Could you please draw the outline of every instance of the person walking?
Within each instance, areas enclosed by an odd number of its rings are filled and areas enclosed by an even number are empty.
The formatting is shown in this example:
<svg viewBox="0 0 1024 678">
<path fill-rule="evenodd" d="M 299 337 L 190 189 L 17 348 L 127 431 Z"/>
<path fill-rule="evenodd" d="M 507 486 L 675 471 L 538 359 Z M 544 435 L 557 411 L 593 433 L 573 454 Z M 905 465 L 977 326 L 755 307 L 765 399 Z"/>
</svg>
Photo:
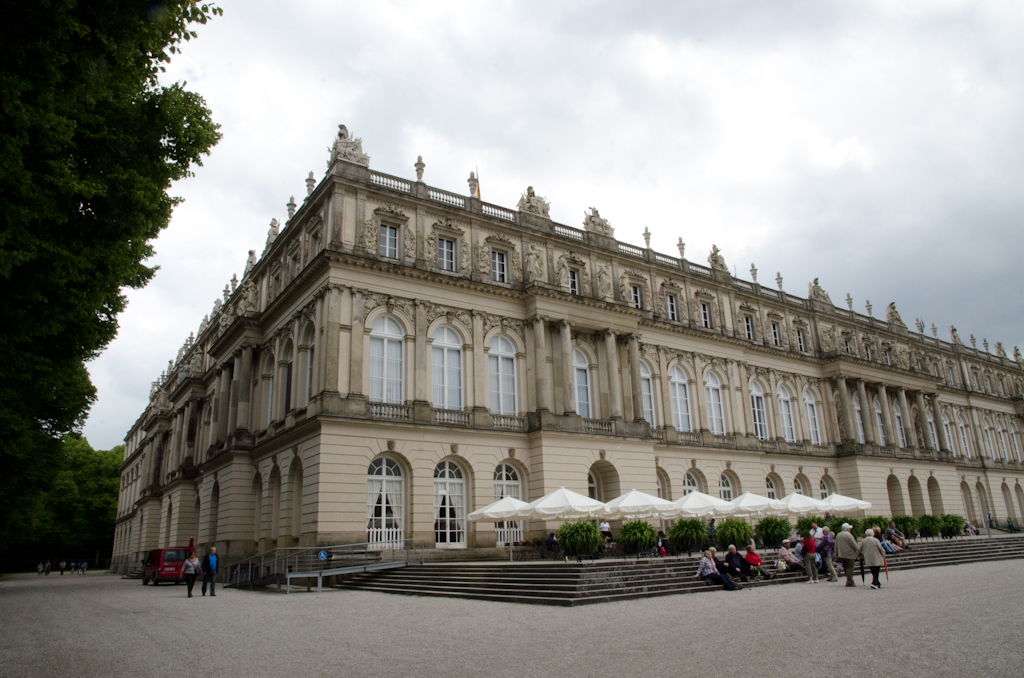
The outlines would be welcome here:
<svg viewBox="0 0 1024 678">
<path fill-rule="evenodd" d="M 872 576 L 871 589 L 881 589 L 879 573 L 885 562 L 885 553 L 878 539 L 874 537 L 874 530 L 868 528 L 865 532 L 865 539 L 860 542 L 858 549 L 861 555 L 864 559 L 864 565 L 870 569 Z"/>
<path fill-rule="evenodd" d="M 215 597 L 215 586 L 217 571 L 218 560 L 215 547 L 211 547 L 209 551 L 204 557 L 202 564 L 203 576 L 201 592 L 204 597 L 206 595 L 207 587 L 208 583 L 211 597 Z"/>
<path fill-rule="evenodd" d="M 44 576 L 48 576 L 50 574 L 51 570 L 51 563 L 48 559 L 44 565 Z"/>
<path fill-rule="evenodd" d="M 44 567 L 42 562 L 39 562 L 37 566 L 37 575 L 42 575 Z"/>
<path fill-rule="evenodd" d="M 843 523 L 841 531 L 835 540 L 835 551 L 843 566 L 847 581 L 846 582 L 846 587 L 855 587 L 854 574 L 854 566 L 858 558 L 859 554 L 858 546 L 855 538 L 852 534 L 852 525 L 848 523 Z"/>
<path fill-rule="evenodd" d="M 83 561 L 80 565 L 80 574 L 85 575 L 87 571 L 88 565 L 87 561 Z"/>
<path fill-rule="evenodd" d="M 829 573 L 829 582 L 838 582 L 837 573 L 833 563 L 835 540 L 828 527 L 822 527 L 823 536 L 820 543 L 816 544 L 816 548 L 822 557 L 825 566 Z"/>
<path fill-rule="evenodd" d="M 187 584 L 187 597 L 193 597 L 192 592 L 197 576 L 202 573 L 202 565 L 196 556 L 194 551 L 191 551 L 188 558 L 184 562 L 182 566 L 181 572 L 184 576 Z"/>
<path fill-rule="evenodd" d="M 66 561 L 62 560 L 59 564 L 60 574 L 62 577 L 67 564 Z"/>
<path fill-rule="evenodd" d="M 818 575 L 815 556 L 815 540 L 809 531 L 804 531 L 802 541 L 803 551 L 802 555 L 803 565 L 809 577 L 808 583 L 818 583 Z"/>
</svg>

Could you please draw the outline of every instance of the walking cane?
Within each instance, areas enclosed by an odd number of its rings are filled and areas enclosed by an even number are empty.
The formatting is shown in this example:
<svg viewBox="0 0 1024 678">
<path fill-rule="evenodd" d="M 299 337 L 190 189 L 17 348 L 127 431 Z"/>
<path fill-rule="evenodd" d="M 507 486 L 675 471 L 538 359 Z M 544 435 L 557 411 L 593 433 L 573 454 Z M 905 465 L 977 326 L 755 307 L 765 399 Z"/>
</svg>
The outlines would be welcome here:
<svg viewBox="0 0 1024 678">
<path fill-rule="evenodd" d="M 886 578 L 887 584 L 889 580 L 888 571 L 887 561 L 884 557 L 883 559 L 883 563 L 885 571 Z"/>
<path fill-rule="evenodd" d="M 860 572 L 862 579 L 862 584 L 865 583 L 865 567 L 863 557 L 859 558 L 860 568 Z"/>
</svg>

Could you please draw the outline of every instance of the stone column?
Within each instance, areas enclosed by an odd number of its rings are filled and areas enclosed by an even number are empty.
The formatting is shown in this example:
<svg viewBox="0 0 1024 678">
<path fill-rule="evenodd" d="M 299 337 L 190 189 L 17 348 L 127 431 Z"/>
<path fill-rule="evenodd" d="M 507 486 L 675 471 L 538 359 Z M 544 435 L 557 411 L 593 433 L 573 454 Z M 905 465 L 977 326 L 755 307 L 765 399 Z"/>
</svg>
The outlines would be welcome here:
<svg viewBox="0 0 1024 678">
<path fill-rule="evenodd" d="M 414 355 L 414 400 L 420 403 L 425 403 L 429 400 L 428 393 L 429 386 L 428 367 L 431 363 L 428 359 L 427 350 L 427 327 L 426 308 L 422 300 L 416 299 L 414 303 L 414 322 L 415 326 Z M 434 403 L 435 408 L 439 405 Z"/>
<path fill-rule="evenodd" d="M 741 395 L 741 406 L 742 418 L 737 417 L 737 422 L 744 421 L 746 435 L 752 435 L 756 436 L 756 430 L 753 418 L 752 404 L 752 396 L 750 390 L 746 363 L 736 362 L 737 376 L 740 383 Z"/>
<path fill-rule="evenodd" d="M 292 366 L 289 387 L 291 395 L 290 410 L 294 410 L 298 407 L 300 402 L 304 402 L 299 393 L 300 376 L 299 345 L 299 332 L 301 319 L 297 317 L 293 322 L 292 331 L 292 355 L 291 362 Z M 235 374 L 239 368 L 239 357 L 236 355 Z"/>
<path fill-rule="evenodd" d="M 571 342 L 571 326 L 568 320 L 562 320 L 560 327 L 560 332 L 561 350 L 563 363 L 562 366 L 564 402 L 565 408 L 564 414 L 575 414 L 575 402 L 572 347 Z"/>
<path fill-rule="evenodd" d="M 227 438 L 228 426 L 228 418 L 230 402 L 231 378 L 231 369 L 226 365 L 220 369 L 218 388 L 218 409 L 219 411 L 217 433 L 217 439 L 218 443 L 224 442 Z"/>
<path fill-rule="evenodd" d="M 535 377 L 536 387 L 536 411 L 550 411 L 551 407 L 549 398 L 547 374 L 546 323 L 543 318 L 538 317 L 533 320 Z"/>
<path fill-rule="evenodd" d="M 886 443 L 890 445 L 898 446 L 898 442 L 894 434 L 891 405 L 888 399 L 886 385 L 883 383 L 878 385 L 878 398 L 882 412 L 882 419 Z"/>
<path fill-rule="evenodd" d="M 473 352 L 473 406 L 476 411 L 489 411 L 490 407 L 489 398 L 489 371 L 488 358 L 484 350 L 483 314 L 475 311 L 471 313 Z"/>
<path fill-rule="evenodd" d="M 952 442 L 946 439 L 942 416 L 937 393 L 931 393 L 931 400 L 939 447 L 944 451 L 952 451 Z M 951 421 L 951 427 L 956 424 Z"/>
<path fill-rule="evenodd" d="M 766 405 L 770 402 L 771 410 L 770 415 L 774 424 L 775 440 L 785 440 L 785 433 L 781 417 L 781 401 L 778 391 L 778 381 L 774 372 L 769 372 L 769 383 L 770 393 L 765 395 Z"/>
<path fill-rule="evenodd" d="M 674 429 L 675 423 L 672 406 L 671 391 L 672 386 L 671 381 L 671 375 L 668 366 L 669 361 L 665 351 L 659 345 L 658 350 L 659 367 L 661 376 L 661 397 L 664 416 L 662 422 L 663 428 L 670 429 Z"/>
<path fill-rule="evenodd" d="M 854 420 L 851 402 L 845 377 L 840 375 L 836 380 L 840 400 L 841 414 L 840 421 L 842 422 L 840 428 L 841 432 L 840 439 L 848 439 L 857 440 L 856 424 Z"/>
<path fill-rule="evenodd" d="M 237 412 L 237 429 L 248 431 L 252 429 L 250 418 L 250 411 L 252 388 L 252 346 L 244 345 L 241 352 L 240 370 L 240 387 Z"/>
<path fill-rule="evenodd" d="M 238 404 L 240 395 L 241 357 L 240 352 L 236 352 L 233 358 L 232 378 L 229 388 L 229 403 L 226 436 L 233 434 L 237 427 Z"/>
<path fill-rule="evenodd" d="M 170 450 L 169 459 L 168 470 L 175 470 L 180 464 L 180 452 L 179 448 L 180 432 L 180 425 L 182 416 L 180 411 L 175 411 L 171 424 Z"/>
<path fill-rule="evenodd" d="M 185 415 L 183 431 L 183 461 L 185 456 L 191 456 L 195 464 L 199 464 L 198 455 L 196 452 L 198 445 L 198 433 L 199 401 L 196 399 L 189 399 L 185 409 Z M 189 439 L 189 433 L 193 421 L 197 421 L 193 437 L 191 441 Z"/>
<path fill-rule="evenodd" d="M 641 383 L 639 347 L 638 335 L 635 333 L 631 333 L 628 338 L 628 345 L 629 351 L 628 355 L 632 393 L 632 400 L 634 416 L 634 421 L 639 422 L 644 421 L 643 412 L 643 400 Z"/>
<path fill-rule="evenodd" d="M 709 431 L 709 421 L 708 412 L 707 391 L 704 376 L 704 367 L 703 362 L 698 356 L 694 362 L 696 399 L 697 409 L 696 415 L 691 423 L 691 427 L 694 432 L 705 432 Z"/>
<path fill-rule="evenodd" d="M 917 391 L 915 397 L 918 413 L 916 425 L 920 427 L 921 437 L 926 447 L 934 446 L 933 449 L 941 449 L 939 442 L 939 430 L 941 426 L 941 420 L 934 420 L 936 434 L 934 441 L 929 439 L 930 433 L 927 423 L 927 410 L 923 392 Z"/>
<path fill-rule="evenodd" d="M 897 395 L 903 421 L 903 425 L 908 447 L 916 447 L 916 435 L 904 387 L 901 386 L 897 388 Z"/>
<path fill-rule="evenodd" d="M 857 384 L 858 394 L 861 404 L 861 413 L 866 442 L 877 445 L 879 440 L 872 402 L 867 398 L 865 381 L 862 379 L 857 379 Z"/>
<path fill-rule="evenodd" d="M 351 340 L 350 380 L 349 389 L 349 395 L 362 395 L 363 379 L 364 347 L 364 296 L 362 290 L 353 290 L 352 297 Z M 327 368 L 327 377 L 328 391 L 331 378 L 332 370 L 329 362 Z M 333 370 L 335 375 L 338 370 Z"/>
<path fill-rule="evenodd" d="M 607 359 L 607 371 L 609 387 L 609 410 L 611 418 L 620 420 L 623 416 L 623 405 L 621 391 L 621 384 L 619 372 L 618 349 L 616 334 L 613 330 L 607 329 L 604 334 Z"/>
</svg>

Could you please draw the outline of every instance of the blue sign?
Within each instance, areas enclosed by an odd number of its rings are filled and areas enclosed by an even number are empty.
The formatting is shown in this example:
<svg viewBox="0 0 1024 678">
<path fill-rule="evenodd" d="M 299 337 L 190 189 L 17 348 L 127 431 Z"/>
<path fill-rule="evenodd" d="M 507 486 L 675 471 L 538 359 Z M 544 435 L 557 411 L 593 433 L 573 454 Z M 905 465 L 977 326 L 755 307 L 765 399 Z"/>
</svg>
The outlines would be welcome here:
<svg viewBox="0 0 1024 678">
<path fill-rule="evenodd" d="M 318 555 L 318 557 L 321 561 L 326 560 L 328 554 L 324 551 L 320 551 Z"/>
</svg>

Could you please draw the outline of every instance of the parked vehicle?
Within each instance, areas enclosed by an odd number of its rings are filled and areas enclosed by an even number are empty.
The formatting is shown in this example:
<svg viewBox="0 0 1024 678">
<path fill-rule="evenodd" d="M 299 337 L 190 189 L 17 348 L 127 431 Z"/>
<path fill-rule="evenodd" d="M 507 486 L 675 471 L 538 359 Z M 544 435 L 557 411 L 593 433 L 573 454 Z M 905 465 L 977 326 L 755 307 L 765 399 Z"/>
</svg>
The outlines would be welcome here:
<svg viewBox="0 0 1024 678">
<path fill-rule="evenodd" d="M 183 546 L 151 550 L 143 562 L 144 567 L 142 581 L 143 585 L 151 582 L 155 585 L 164 582 L 173 582 L 180 585 L 184 580 L 181 570 L 189 549 Z"/>
</svg>

